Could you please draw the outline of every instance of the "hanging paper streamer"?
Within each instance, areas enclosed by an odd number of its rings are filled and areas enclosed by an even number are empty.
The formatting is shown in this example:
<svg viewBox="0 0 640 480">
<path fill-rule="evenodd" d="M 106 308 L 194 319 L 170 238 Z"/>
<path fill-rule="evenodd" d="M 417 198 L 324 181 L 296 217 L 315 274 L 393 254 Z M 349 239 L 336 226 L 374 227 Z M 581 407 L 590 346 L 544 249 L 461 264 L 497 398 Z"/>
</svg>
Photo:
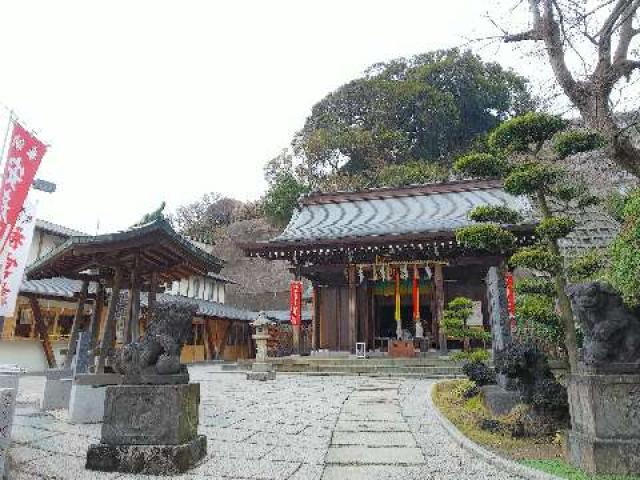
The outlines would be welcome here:
<svg viewBox="0 0 640 480">
<path fill-rule="evenodd" d="M 363 268 L 362 266 L 359 266 L 358 271 L 359 283 L 363 283 L 365 277 L 364 273 Z"/>
<path fill-rule="evenodd" d="M 425 273 L 428 279 L 431 279 L 432 277 L 432 272 L 429 266 L 425 266 Z"/>
</svg>

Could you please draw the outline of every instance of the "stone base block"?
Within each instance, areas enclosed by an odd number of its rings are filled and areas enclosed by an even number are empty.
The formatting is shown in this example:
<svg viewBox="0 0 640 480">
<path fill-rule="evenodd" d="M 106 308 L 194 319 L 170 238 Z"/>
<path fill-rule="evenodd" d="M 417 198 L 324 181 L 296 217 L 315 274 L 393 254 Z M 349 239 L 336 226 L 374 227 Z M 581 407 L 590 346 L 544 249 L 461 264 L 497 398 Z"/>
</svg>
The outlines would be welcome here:
<svg viewBox="0 0 640 480">
<path fill-rule="evenodd" d="M 571 462 L 590 474 L 640 475 L 640 440 L 614 440 L 610 439 L 604 440 L 591 437 L 570 431 L 568 438 L 568 449 Z"/>
<path fill-rule="evenodd" d="M 101 443 L 115 445 L 183 445 L 196 437 L 199 417 L 198 412 L 200 397 L 200 384 L 166 385 L 127 385 L 107 386 L 104 407 L 104 422 L 102 428 Z"/>
<path fill-rule="evenodd" d="M 11 435 L 17 390 L 10 388 L 0 388 L 0 479 L 10 478 L 8 470 L 8 453 L 11 442 Z"/>
<path fill-rule="evenodd" d="M 187 443 L 175 445 L 111 445 L 102 443 L 91 445 L 88 450 L 86 465 L 86 469 L 113 472 L 137 473 L 153 475 L 170 475 L 185 472 L 194 467 L 206 454 L 207 443 L 205 436 L 200 435 Z"/>
<path fill-rule="evenodd" d="M 69 406 L 69 419 L 70 423 L 82 424 L 91 423 L 101 423 L 104 418 L 104 405 L 106 390 L 106 386 L 99 386 L 83 385 L 74 383 L 71 390 Z"/>
<path fill-rule="evenodd" d="M 18 390 L 19 380 L 19 374 L 10 374 L 0 373 L 0 388 L 10 388 Z"/>
<path fill-rule="evenodd" d="M 507 414 L 517 405 L 521 402 L 519 392 L 509 391 L 504 389 L 498 385 L 488 385 L 481 387 L 484 394 L 485 403 L 488 409 L 495 415 L 503 415 Z"/>
<path fill-rule="evenodd" d="M 65 409 L 69 406 L 70 395 L 72 386 L 72 378 L 47 378 L 45 385 L 44 394 L 40 405 L 42 410 Z"/>
<path fill-rule="evenodd" d="M 276 371 L 249 371 L 246 376 L 247 380 L 253 380 L 260 381 L 275 380 L 276 376 Z"/>
</svg>

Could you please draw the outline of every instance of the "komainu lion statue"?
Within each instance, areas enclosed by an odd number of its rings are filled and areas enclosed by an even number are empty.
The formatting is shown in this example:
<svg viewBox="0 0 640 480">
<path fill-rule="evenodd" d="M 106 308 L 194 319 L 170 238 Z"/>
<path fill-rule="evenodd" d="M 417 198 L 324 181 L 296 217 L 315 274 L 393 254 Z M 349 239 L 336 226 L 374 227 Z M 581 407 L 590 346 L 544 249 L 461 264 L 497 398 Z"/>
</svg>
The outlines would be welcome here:
<svg viewBox="0 0 640 480">
<path fill-rule="evenodd" d="M 599 366 L 605 366 L 613 363 L 632 364 L 640 365 L 640 319 L 637 314 L 625 306 L 619 294 L 608 285 L 596 282 L 568 286 L 567 292 L 571 300 L 573 311 L 578 321 L 584 335 L 583 352 L 583 360 L 586 365 Z"/>
<path fill-rule="evenodd" d="M 168 302 L 163 304 L 156 303 L 151 313 L 151 317 L 143 336 L 139 341 L 123 346 L 116 354 L 114 365 L 116 371 L 130 378 L 139 377 L 145 375 L 162 375 L 177 374 L 184 371 L 180 361 L 182 345 L 192 337 L 192 320 L 198 306 L 179 302 Z"/>
</svg>

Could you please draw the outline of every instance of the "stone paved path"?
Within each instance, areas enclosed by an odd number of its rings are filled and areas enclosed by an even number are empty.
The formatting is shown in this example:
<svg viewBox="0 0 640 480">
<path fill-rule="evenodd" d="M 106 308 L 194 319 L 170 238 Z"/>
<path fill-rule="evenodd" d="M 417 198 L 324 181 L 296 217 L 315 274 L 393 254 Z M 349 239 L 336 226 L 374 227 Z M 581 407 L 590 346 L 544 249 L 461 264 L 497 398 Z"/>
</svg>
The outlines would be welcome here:
<svg viewBox="0 0 640 480">
<path fill-rule="evenodd" d="M 247 382 L 241 374 L 221 374 L 208 365 L 190 369 L 192 380 L 201 384 L 200 432 L 208 437 L 208 454 L 203 463 L 185 475 L 170 477 L 183 480 L 211 479 L 318 480 L 346 479 L 386 479 L 505 480 L 514 478 L 475 458 L 452 443 L 432 412 L 426 399 L 432 383 L 424 380 L 367 378 L 363 377 L 312 377 L 279 375 L 275 382 Z M 12 454 L 19 465 L 14 480 L 59 479 L 130 480 L 136 478 L 152 480 L 156 477 L 88 472 L 83 468 L 87 445 L 99 441 L 100 425 L 73 425 L 66 422 L 66 412 L 41 413 L 32 404 L 42 393 L 42 378 L 28 377 L 22 380 L 14 432 Z"/>
</svg>

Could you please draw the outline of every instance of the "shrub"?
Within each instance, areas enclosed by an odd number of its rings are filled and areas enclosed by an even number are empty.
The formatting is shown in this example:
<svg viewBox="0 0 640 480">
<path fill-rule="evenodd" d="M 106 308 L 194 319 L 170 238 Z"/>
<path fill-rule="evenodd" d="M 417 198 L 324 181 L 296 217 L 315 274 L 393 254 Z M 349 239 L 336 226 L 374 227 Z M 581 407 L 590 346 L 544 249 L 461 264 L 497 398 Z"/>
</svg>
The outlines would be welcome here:
<svg viewBox="0 0 640 480">
<path fill-rule="evenodd" d="M 516 242 L 515 236 L 510 232 L 495 224 L 484 223 L 467 226 L 456 230 L 456 241 L 468 248 L 472 248 L 482 250 L 491 253 L 504 253 L 512 250 Z"/>
<path fill-rule="evenodd" d="M 533 385 L 536 379 L 540 377 L 545 378 L 550 375 L 550 371 L 547 360 L 543 352 L 539 350 L 537 346 L 531 343 L 517 342 L 513 342 L 503 350 L 496 352 L 495 359 L 495 363 L 496 371 L 518 381 L 518 384 L 524 387 Z"/>
<path fill-rule="evenodd" d="M 566 122 L 559 117 L 537 112 L 531 112 L 506 121 L 493 130 L 489 136 L 488 142 L 490 147 L 497 150 L 518 151 L 526 151 L 531 144 L 535 144 L 538 150 L 545 141 L 552 137 L 555 133 L 565 128 Z"/>
<path fill-rule="evenodd" d="M 497 205 L 480 205 L 469 212 L 468 217 L 471 220 L 478 222 L 492 222 L 500 224 L 515 224 L 522 221 L 522 216 L 520 213 L 505 206 Z"/>
<path fill-rule="evenodd" d="M 526 247 L 521 249 L 510 258 L 510 264 L 514 266 L 518 266 L 552 274 L 560 270 L 562 265 L 562 261 L 560 257 L 549 252 L 545 247 L 539 246 L 535 246 L 533 247 Z"/>
<path fill-rule="evenodd" d="M 576 223 L 574 220 L 567 217 L 555 217 L 555 216 L 542 219 L 536 229 L 536 233 L 545 239 L 556 240 L 565 237 L 575 229 Z"/>
<path fill-rule="evenodd" d="M 553 282 L 546 278 L 526 278 L 518 281 L 515 286 L 516 293 L 519 295 L 529 294 L 542 295 L 550 297 L 555 296 L 555 286 Z"/>
<path fill-rule="evenodd" d="M 469 352 L 460 351 L 452 354 L 448 357 L 453 361 L 476 362 L 485 362 L 489 360 L 489 353 L 486 349 L 478 348 L 469 351 Z"/>
<path fill-rule="evenodd" d="M 484 363 L 482 362 L 469 362 L 464 365 L 462 369 L 464 374 L 472 381 L 479 386 L 494 384 L 496 380 L 495 376 L 495 372 Z"/>
<path fill-rule="evenodd" d="M 567 267 L 567 272 L 569 279 L 573 282 L 580 282 L 597 279 L 603 271 L 606 264 L 604 256 L 601 252 L 595 249 L 593 249 L 573 259 Z"/>
<path fill-rule="evenodd" d="M 459 157 L 454 163 L 453 170 L 457 173 L 470 177 L 481 178 L 490 178 L 503 176 L 508 170 L 508 163 L 502 158 L 486 153 L 473 153 Z"/>
<path fill-rule="evenodd" d="M 478 387 L 473 381 L 466 379 L 468 380 L 462 380 L 458 382 L 452 392 L 453 396 L 460 399 L 464 398 L 468 391 L 469 391 Z"/>
<path fill-rule="evenodd" d="M 566 388 L 560 384 L 553 378 L 541 378 L 536 380 L 533 387 L 533 392 L 531 398 L 531 404 L 536 411 L 548 414 L 552 414 L 564 417 L 568 414 L 568 397 Z"/>
<path fill-rule="evenodd" d="M 621 294 L 627 304 L 633 307 L 640 305 L 640 191 L 636 191 L 625 200 L 622 210 L 622 216 L 624 220 L 623 230 L 611 245 L 610 252 L 610 265 L 609 277 L 613 285 Z"/>
<path fill-rule="evenodd" d="M 575 129 L 557 133 L 553 139 L 553 148 L 557 154 L 561 159 L 573 154 L 589 151 L 603 147 L 607 144 L 606 140 L 600 133 L 586 129 Z"/>
<path fill-rule="evenodd" d="M 504 184 L 505 191 L 514 195 L 529 195 L 541 191 L 545 192 L 550 190 L 558 178 L 559 174 L 556 169 L 538 162 L 527 162 L 513 169 L 505 179 Z"/>
<path fill-rule="evenodd" d="M 560 324 L 560 319 L 556 313 L 553 298 L 547 296 L 535 294 L 526 294 L 518 297 L 516 311 L 516 315 L 528 322 L 532 322 L 541 323 L 547 325 L 553 325 Z"/>
</svg>

